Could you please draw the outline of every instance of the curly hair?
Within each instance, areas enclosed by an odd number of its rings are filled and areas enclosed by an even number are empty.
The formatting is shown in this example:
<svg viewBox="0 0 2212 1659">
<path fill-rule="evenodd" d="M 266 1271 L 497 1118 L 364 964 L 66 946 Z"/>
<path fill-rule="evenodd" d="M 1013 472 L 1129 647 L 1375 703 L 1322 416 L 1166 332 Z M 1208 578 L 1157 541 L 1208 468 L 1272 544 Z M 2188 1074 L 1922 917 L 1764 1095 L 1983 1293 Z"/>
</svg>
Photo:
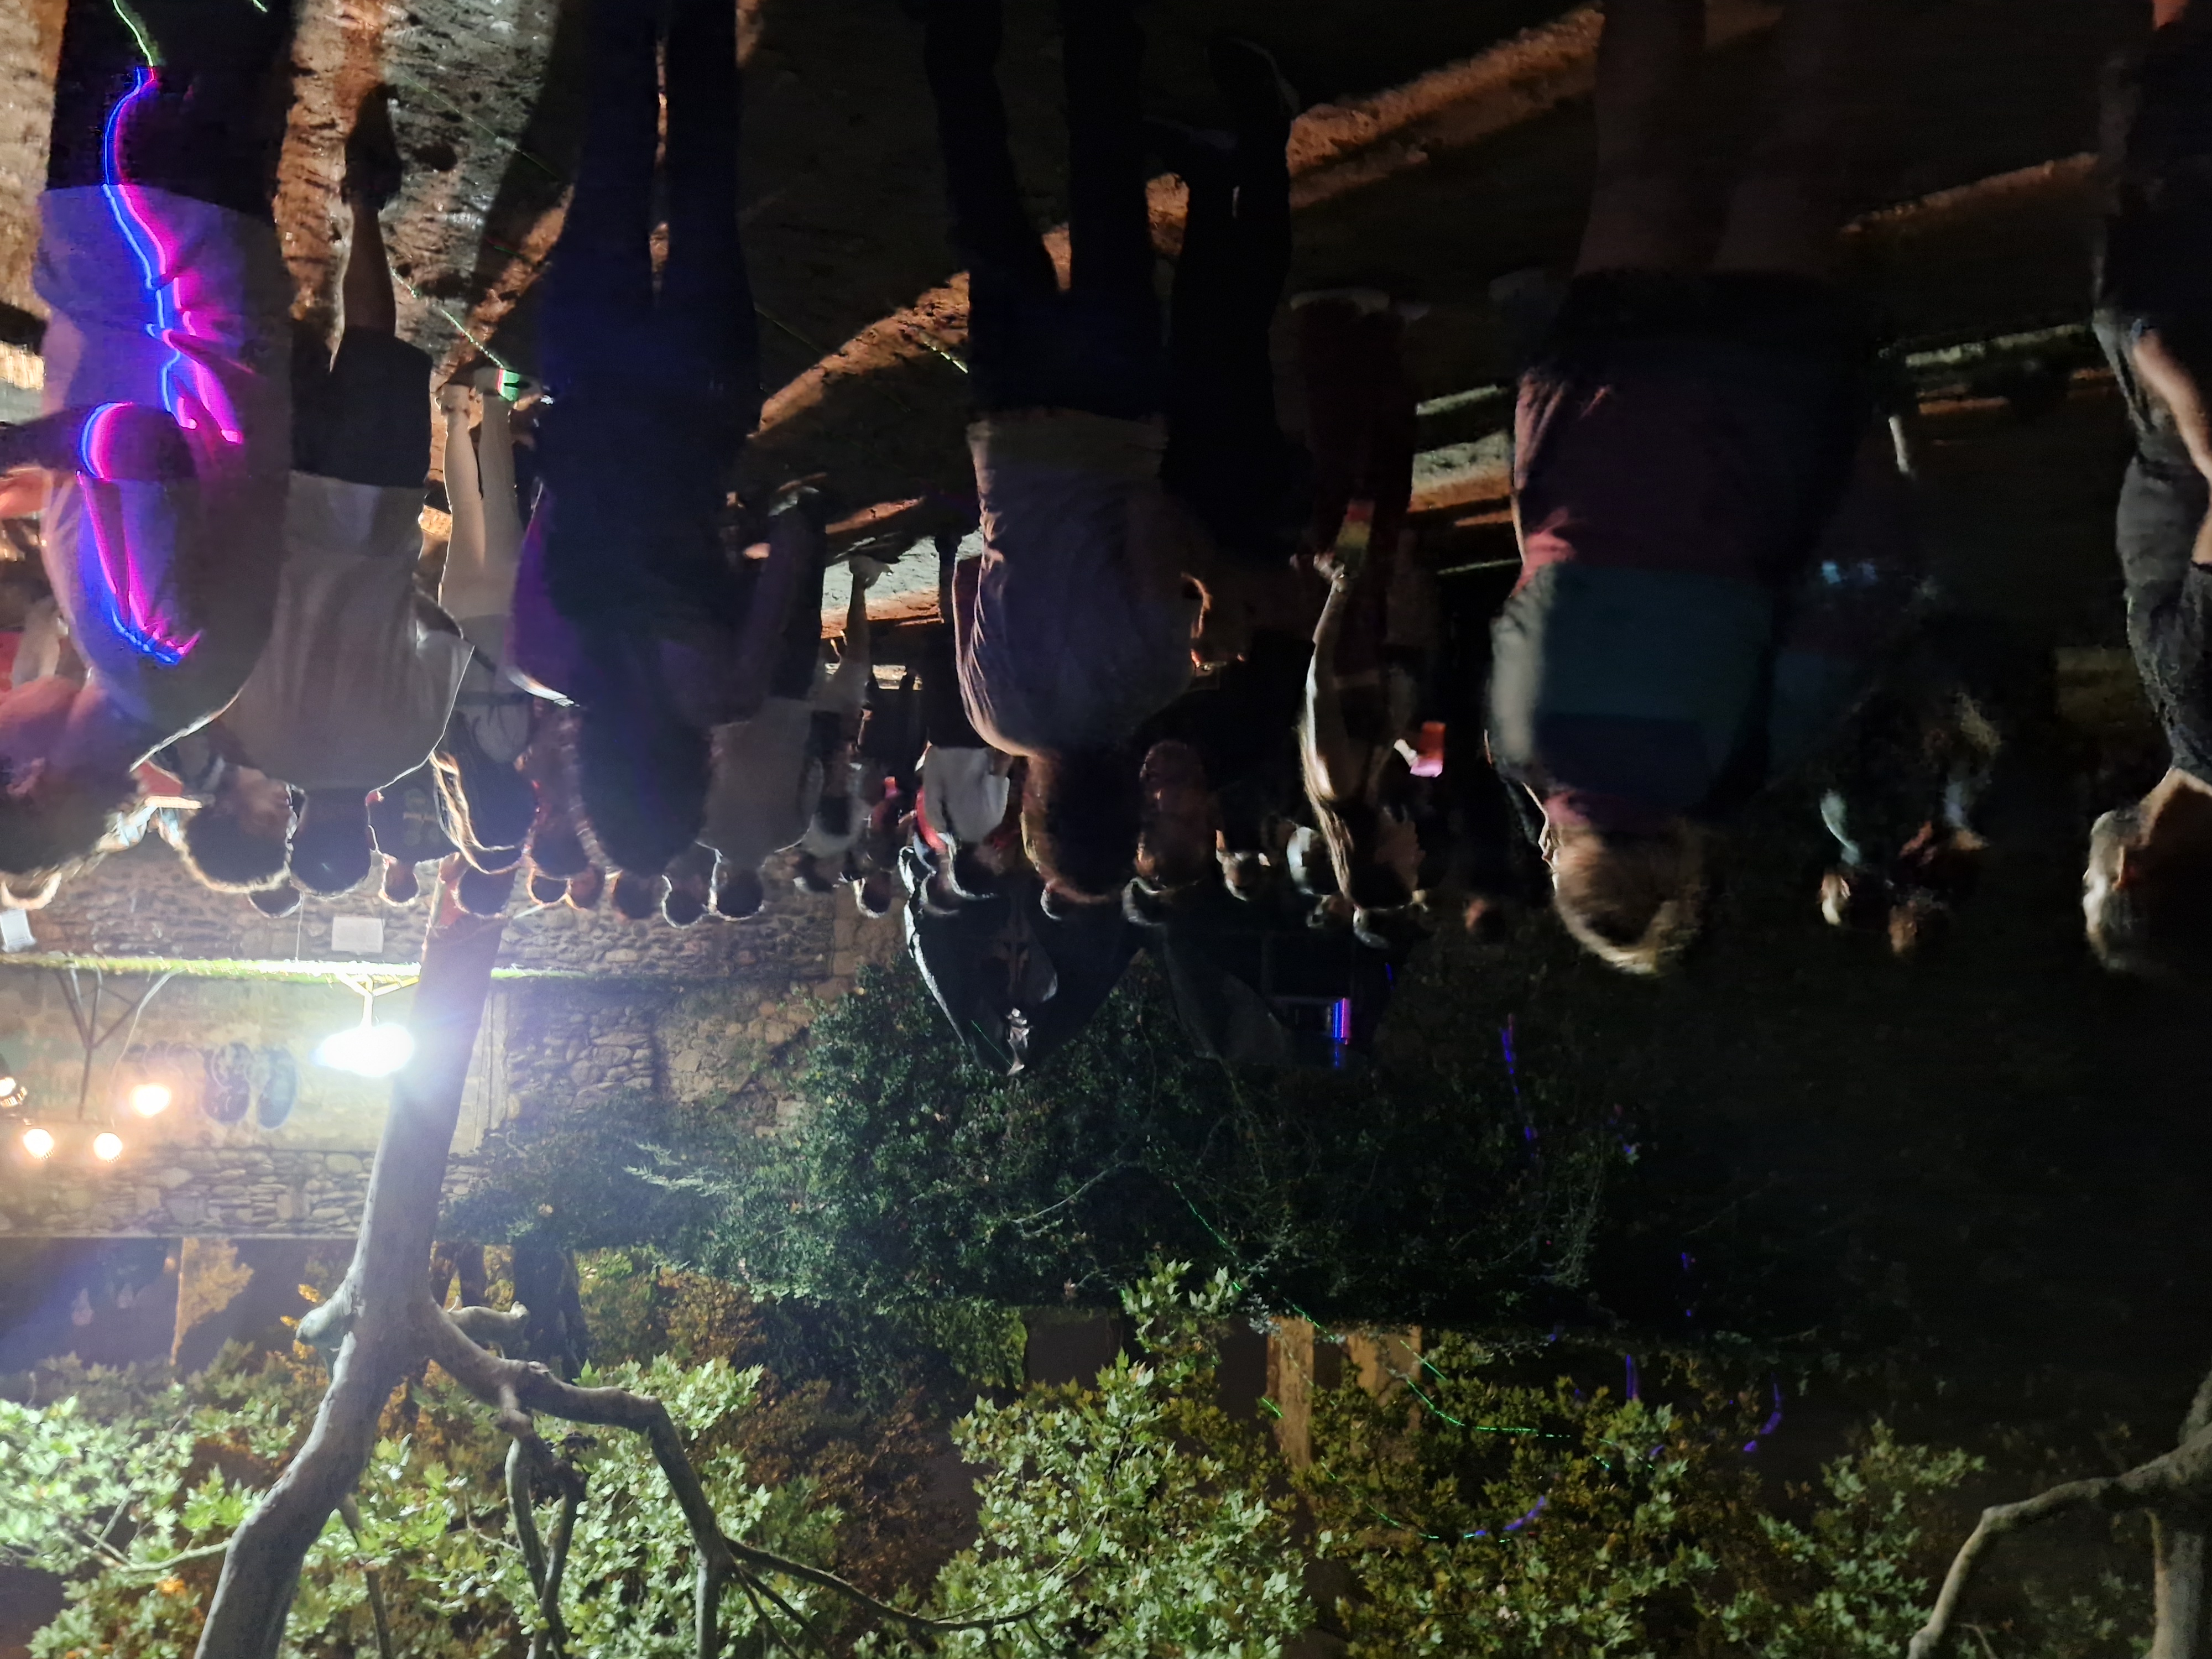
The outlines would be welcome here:
<svg viewBox="0 0 2212 1659">
<path fill-rule="evenodd" d="M 286 880 L 291 847 L 291 825 L 276 837 L 249 831 L 238 811 L 218 802 L 201 806 L 185 817 L 179 838 L 178 852 L 186 868 L 204 886 L 216 891 L 250 893 L 272 889 Z"/>
<path fill-rule="evenodd" d="M 35 763 L 14 778 L 0 777 L 0 873 L 18 908 L 37 908 L 65 879 L 99 861 L 101 842 L 114 834 L 139 797 L 137 782 L 127 774 L 105 788 Z M 22 896 L 45 893 L 34 902 Z"/>
<path fill-rule="evenodd" d="M 1625 972 L 1647 975 L 1662 974 L 1678 963 L 1703 927 L 1706 895 L 1704 834 L 1684 820 L 1660 836 L 1624 835 L 1572 825 L 1557 828 L 1552 856 L 1555 909 L 1571 936 L 1601 960 Z"/>
</svg>

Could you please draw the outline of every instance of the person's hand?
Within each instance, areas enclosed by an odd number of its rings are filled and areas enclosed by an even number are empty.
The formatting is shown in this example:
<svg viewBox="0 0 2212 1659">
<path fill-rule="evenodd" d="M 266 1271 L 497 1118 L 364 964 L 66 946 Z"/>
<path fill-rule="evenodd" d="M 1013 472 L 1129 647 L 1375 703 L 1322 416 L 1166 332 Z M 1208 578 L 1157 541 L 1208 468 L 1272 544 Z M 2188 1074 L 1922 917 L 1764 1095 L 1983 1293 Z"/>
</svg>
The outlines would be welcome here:
<svg viewBox="0 0 2212 1659">
<path fill-rule="evenodd" d="M 41 512 L 48 475 L 44 468 L 25 465 L 0 477 L 0 519 L 27 517 Z"/>
</svg>

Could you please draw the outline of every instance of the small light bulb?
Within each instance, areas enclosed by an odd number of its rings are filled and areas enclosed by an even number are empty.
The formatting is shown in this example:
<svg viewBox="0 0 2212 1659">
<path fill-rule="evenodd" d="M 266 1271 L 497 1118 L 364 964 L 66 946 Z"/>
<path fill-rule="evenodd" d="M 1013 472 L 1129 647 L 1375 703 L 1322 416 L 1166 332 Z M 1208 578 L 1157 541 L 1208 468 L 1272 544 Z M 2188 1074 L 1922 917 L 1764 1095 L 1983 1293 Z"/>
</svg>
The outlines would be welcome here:
<svg viewBox="0 0 2212 1659">
<path fill-rule="evenodd" d="M 0 1076 L 0 1103 L 12 1099 L 17 1092 L 19 1085 L 16 1079 L 13 1075 Z"/>
<path fill-rule="evenodd" d="M 123 1148 L 122 1139 L 112 1132 L 104 1132 L 96 1136 L 93 1143 L 93 1150 L 96 1158 L 104 1162 L 112 1162 L 121 1154 Z"/>
<path fill-rule="evenodd" d="M 159 1115 L 173 1104 L 173 1093 L 167 1085 L 157 1083 L 140 1084 L 131 1090 L 128 1099 L 131 1108 L 139 1115 L 149 1118 Z"/>
<path fill-rule="evenodd" d="M 56 1144 L 53 1135 L 43 1127 L 33 1127 L 26 1130 L 21 1139 L 25 1150 L 34 1158 L 43 1159 L 51 1154 Z"/>
</svg>

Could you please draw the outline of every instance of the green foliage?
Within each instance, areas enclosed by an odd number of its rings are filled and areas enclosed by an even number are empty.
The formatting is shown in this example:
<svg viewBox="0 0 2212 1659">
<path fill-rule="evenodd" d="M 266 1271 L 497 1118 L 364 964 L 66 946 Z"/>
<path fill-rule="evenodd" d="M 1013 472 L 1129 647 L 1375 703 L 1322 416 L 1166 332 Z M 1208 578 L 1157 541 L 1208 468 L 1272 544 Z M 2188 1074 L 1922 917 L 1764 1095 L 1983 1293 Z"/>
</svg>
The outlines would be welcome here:
<svg viewBox="0 0 2212 1659">
<path fill-rule="evenodd" d="M 1270 1655 L 1310 1622 L 1288 1498 L 1274 1487 L 1273 1452 L 1258 1430 L 1233 1422 L 1216 1402 L 1213 1347 L 1207 1331 L 1226 1316 L 1237 1295 L 1224 1273 L 1188 1296 L 1178 1291 L 1179 1266 L 1159 1270 L 1127 1292 L 1124 1305 L 1147 1357 L 1141 1364 L 1121 1355 L 1087 1388 L 1033 1389 L 1008 1406 L 981 1401 L 955 1431 L 964 1460 L 985 1467 L 977 1544 L 950 1562 L 938 1581 L 932 1611 L 957 1620 L 1022 1609 L 1028 1615 L 1011 1627 L 939 1638 L 939 1652 L 979 1655 L 1218 1656 L 1231 1659 Z M 889 1637 L 875 1652 L 912 1651 Z"/>
<path fill-rule="evenodd" d="M 684 1367 L 716 1361 L 758 1371 L 755 1404 L 731 1425 L 732 1443 L 754 1480 L 776 1490 L 803 1482 L 816 1505 L 834 1508 L 841 1517 L 827 1565 L 872 1593 L 889 1596 L 903 1585 L 927 1582 L 957 1541 L 957 1517 L 933 1496 L 928 1466 L 942 1448 L 941 1432 L 927 1416 L 931 1399 L 915 1388 L 876 1401 L 861 1401 L 819 1368 L 821 1346 L 811 1309 L 754 1298 L 744 1288 L 667 1266 L 639 1251 L 601 1251 L 578 1258 L 581 1298 L 602 1362 L 666 1359 Z"/>
<path fill-rule="evenodd" d="M 975 1298 L 1005 1306 L 1100 1299 L 1140 1275 L 1155 1251 L 1231 1266 L 1276 1297 L 1371 1318 L 1436 1316 L 1452 1308 L 1493 1316 L 1534 1283 L 1575 1276 L 1612 1141 L 1531 1079 L 1516 1091 L 1493 1049 L 1414 1041 L 1361 1074 L 1242 1072 L 1193 1054 L 1157 971 L 1139 961 L 1082 1036 L 1036 1072 L 1004 1080 L 976 1069 L 911 973 L 875 969 L 817 1023 L 798 1085 L 811 1109 L 797 1134 L 751 1143 L 732 1165 L 700 1164 L 692 1182 L 718 1200 L 709 1226 L 686 1241 L 685 1252 L 718 1273 L 834 1304 L 926 1319 Z M 1415 1000 L 1408 1006 L 1408 1030 L 1445 1014 Z"/>
<path fill-rule="evenodd" d="M 677 1419 L 726 1531 L 806 1561 L 860 1566 L 879 1593 L 947 1619 L 1018 1619 L 923 1643 L 893 1626 L 873 1630 L 823 1593 L 779 1581 L 779 1591 L 823 1626 L 827 1651 L 1042 1659 L 1263 1659 L 1316 1625 L 1340 1635 L 1357 1659 L 1425 1654 L 1476 1658 L 1863 1659 L 1900 1652 L 1966 1519 L 1957 1490 L 1978 1465 L 1961 1452 L 1909 1446 L 1875 1421 L 1806 1489 L 1777 1487 L 1749 1452 L 1771 1400 L 1726 1387 L 1696 1359 L 1653 1360 L 1645 1398 L 1620 1398 L 1587 1375 L 1614 1355 L 1533 1343 L 1520 1350 L 1442 1337 L 1408 1376 L 1314 1389 L 1310 1463 L 1293 1470 L 1267 1425 L 1232 1415 L 1220 1404 L 1216 1352 L 1241 1294 L 1226 1274 L 1156 1266 L 1122 1297 L 1133 1344 L 1090 1383 L 977 1401 L 952 1437 L 981 1478 L 975 1533 L 951 1558 L 914 1541 L 946 1530 L 918 1497 L 930 1444 L 920 1421 L 854 1413 L 817 1380 L 787 1388 L 742 1361 L 761 1340 L 760 1307 L 739 1289 L 625 1255 L 586 1262 L 583 1285 L 606 1347 L 633 1350 L 589 1378 L 660 1397 Z M 326 1377 L 308 1360 L 232 1352 L 191 1383 L 67 1368 L 40 1375 L 35 1404 L 0 1404 L 0 1559 L 72 1574 L 68 1607 L 33 1644 L 34 1659 L 181 1659 L 195 1646 L 223 1543 L 301 1438 Z M 334 1520 L 310 1550 L 288 1647 L 313 1659 L 371 1650 L 367 1574 L 382 1584 L 398 1651 L 430 1659 L 519 1652 L 535 1622 L 489 1415 L 436 1374 L 394 1395 L 358 1495 L 359 1531 Z M 588 1481 L 562 1604 L 574 1651 L 619 1659 L 672 1659 L 688 1651 L 693 1560 L 685 1528 L 645 1443 L 635 1434 L 546 1430 Z M 2051 1592 L 2031 1580 L 2019 1608 L 1974 1634 L 1992 1659 L 2116 1659 L 2140 1650 L 2141 1589 L 2110 1577 Z M 751 1629 L 757 1612 L 732 1591 L 725 1628 Z M 787 1632 L 793 1653 L 825 1651 L 816 1638 Z"/>
<path fill-rule="evenodd" d="M 1955 1488 L 1976 1464 L 1962 1453 L 1904 1446 L 1877 1422 L 1863 1449 L 1824 1470 L 1825 1495 L 1802 1522 L 1774 1511 L 1748 1445 L 1765 1410 L 1755 1395 L 1723 1391 L 1693 1362 L 1674 1366 L 1664 1402 L 1577 1388 L 1567 1378 L 1537 1386 L 1503 1379 L 1499 1357 L 1449 1336 L 1423 1366 L 1420 1401 L 1402 1387 L 1375 1398 L 1355 1388 L 1327 1391 L 1316 1403 L 1314 1465 L 1302 1480 L 1314 1506 L 1320 1553 L 1346 1563 L 1360 1592 L 1337 1607 L 1356 1655 L 1698 1654 L 1752 1652 L 1787 1659 L 1897 1653 L 1922 1619 L 1930 1571 L 1948 1537 L 1925 1532 L 1929 1502 Z"/>
<path fill-rule="evenodd" d="M 565 1115 L 550 1128 L 533 1125 L 496 1133 L 483 1153 L 466 1193 L 447 1206 L 438 1236 L 499 1244 L 527 1238 L 574 1251 L 675 1241 L 706 1223 L 708 1206 L 698 1192 L 658 1179 L 663 1165 L 742 1160 L 749 1134 L 740 1136 L 726 1113 L 684 1110 L 649 1095 L 623 1094 L 586 1110 Z"/>
<path fill-rule="evenodd" d="M 276 1355 L 253 1367 L 234 1351 L 202 1378 L 142 1395 L 135 1408 L 94 1425 L 73 1396 L 40 1408 L 0 1401 L 0 1462 L 11 1496 L 0 1517 L 6 1559 L 73 1575 L 64 1613 L 33 1639 L 35 1659 L 180 1659 L 194 1649 L 224 1544 L 304 1435 L 326 1380 L 319 1366 Z M 459 1659 L 511 1648 L 538 1620 L 514 1532 L 501 1473 L 506 1444 L 481 1407 L 434 1376 L 396 1395 L 357 1492 L 358 1533 L 334 1516 L 311 1548 L 287 1628 L 289 1647 L 312 1656 L 374 1650 L 366 1573 L 380 1576 L 399 1650 L 428 1659 Z M 567 1437 L 561 1448 L 586 1480 L 562 1607 L 578 1650 L 615 1659 L 676 1659 L 690 1654 L 694 1557 L 683 1519 L 641 1436 L 597 1430 Z M 667 1359 L 613 1365 L 586 1380 L 654 1394 L 674 1416 L 726 1533 L 800 1559 L 823 1559 L 840 1518 L 800 1476 L 770 1488 L 750 1479 L 737 1440 L 756 1403 L 758 1374 L 714 1358 L 686 1368 Z M 732 1589 L 724 1628 L 744 1632 L 756 1622 L 755 1609 Z M 777 1590 L 802 1613 L 820 1606 L 821 1592 L 779 1579 Z M 538 1509 L 541 1535 L 550 1535 L 556 1507 Z M 13 1501 L 19 1480 L 40 1507 Z"/>
</svg>

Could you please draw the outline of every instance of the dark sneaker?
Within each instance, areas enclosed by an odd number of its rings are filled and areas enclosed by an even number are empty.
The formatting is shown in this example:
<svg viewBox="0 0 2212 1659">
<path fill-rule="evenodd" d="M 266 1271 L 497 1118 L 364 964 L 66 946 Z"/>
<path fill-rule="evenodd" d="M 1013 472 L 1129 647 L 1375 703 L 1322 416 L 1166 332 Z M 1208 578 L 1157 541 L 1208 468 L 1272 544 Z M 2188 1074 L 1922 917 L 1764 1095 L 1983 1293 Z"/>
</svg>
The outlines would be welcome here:
<svg viewBox="0 0 2212 1659">
<path fill-rule="evenodd" d="M 341 194 L 347 202 L 362 201 L 380 210 L 398 194 L 403 178 L 402 161 L 390 114 L 392 88 L 381 84 L 370 91 L 359 106 L 345 146 L 345 175 Z"/>
</svg>

